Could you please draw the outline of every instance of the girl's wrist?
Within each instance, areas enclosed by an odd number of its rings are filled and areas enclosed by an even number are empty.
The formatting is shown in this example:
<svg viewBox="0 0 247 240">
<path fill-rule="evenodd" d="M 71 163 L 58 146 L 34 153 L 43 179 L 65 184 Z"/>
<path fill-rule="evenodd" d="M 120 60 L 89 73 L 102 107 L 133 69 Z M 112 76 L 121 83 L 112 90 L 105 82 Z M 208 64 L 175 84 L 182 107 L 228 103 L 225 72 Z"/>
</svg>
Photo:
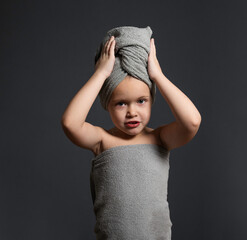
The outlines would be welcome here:
<svg viewBox="0 0 247 240">
<path fill-rule="evenodd" d="M 97 76 L 98 77 L 103 78 L 105 81 L 108 77 L 105 73 L 100 70 L 96 70 L 93 75 Z"/>
<path fill-rule="evenodd" d="M 163 72 L 159 72 L 161 73 L 157 74 L 153 77 L 150 79 L 153 80 L 155 82 L 159 81 L 161 78 L 165 77 L 165 74 L 164 76 Z"/>
</svg>

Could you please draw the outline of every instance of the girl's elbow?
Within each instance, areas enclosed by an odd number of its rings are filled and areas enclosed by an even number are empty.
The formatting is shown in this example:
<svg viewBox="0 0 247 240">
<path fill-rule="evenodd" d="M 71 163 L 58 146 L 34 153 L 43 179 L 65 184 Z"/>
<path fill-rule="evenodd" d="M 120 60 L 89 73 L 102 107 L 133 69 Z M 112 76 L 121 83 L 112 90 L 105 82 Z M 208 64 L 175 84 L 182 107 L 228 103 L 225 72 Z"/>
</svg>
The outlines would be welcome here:
<svg viewBox="0 0 247 240">
<path fill-rule="evenodd" d="M 198 130 L 200 126 L 201 122 L 201 117 L 199 117 L 201 116 L 197 117 L 193 119 L 191 119 L 189 124 L 188 124 L 186 128 L 187 130 L 188 131 L 192 133 L 196 133 Z"/>
<path fill-rule="evenodd" d="M 193 128 L 199 128 L 199 127 L 201 123 L 202 118 L 201 117 L 200 113 L 197 113 L 199 114 L 195 117 L 194 118 L 192 121 L 192 124 L 191 124 Z"/>
<path fill-rule="evenodd" d="M 201 118 L 197 119 L 192 123 L 192 130 L 194 133 L 195 135 L 198 131 L 201 123 Z"/>
<path fill-rule="evenodd" d="M 67 118 L 63 117 L 62 117 L 60 121 L 61 124 L 63 128 L 69 128 L 72 124 L 73 126 L 72 122 L 73 121 Z"/>
</svg>

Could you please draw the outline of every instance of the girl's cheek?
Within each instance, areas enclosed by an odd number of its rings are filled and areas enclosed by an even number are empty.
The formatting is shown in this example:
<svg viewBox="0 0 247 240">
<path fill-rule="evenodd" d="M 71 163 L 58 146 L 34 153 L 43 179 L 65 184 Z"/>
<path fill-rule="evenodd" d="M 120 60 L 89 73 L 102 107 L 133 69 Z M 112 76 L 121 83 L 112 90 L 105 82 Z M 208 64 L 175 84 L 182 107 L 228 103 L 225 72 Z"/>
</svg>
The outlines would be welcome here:
<svg viewBox="0 0 247 240">
<path fill-rule="evenodd" d="M 123 108 L 121 107 L 116 107 L 115 110 L 116 113 L 122 112 L 123 110 Z"/>
<path fill-rule="evenodd" d="M 114 113 L 116 117 L 116 118 L 121 119 L 122 118 L 124 114 L 124 110 L 122 109 L 116 109 Z"/>
</svg>

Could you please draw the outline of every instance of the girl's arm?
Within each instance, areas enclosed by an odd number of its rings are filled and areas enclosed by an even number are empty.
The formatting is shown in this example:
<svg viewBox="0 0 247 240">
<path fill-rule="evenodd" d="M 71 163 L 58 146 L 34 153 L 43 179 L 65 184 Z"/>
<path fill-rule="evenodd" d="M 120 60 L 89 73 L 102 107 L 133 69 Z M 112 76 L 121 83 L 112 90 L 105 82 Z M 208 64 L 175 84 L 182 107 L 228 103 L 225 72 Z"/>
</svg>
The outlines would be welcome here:
<svg viewBox="0 0 247 240">
<path fill-rule="evenodd" d="M 62 117 L 61 122 L 63 129 L 68 138 L 75 144 L 84 148 L 90 149 L 94 152 L 96 151 L 102 139 L 102 131 L 100 127 L 94 126 L 89 123 L 85 122 L 87 116 L 89 111 L 97 96 L 105 80 L 112 72 L 115 60 L 114 50 L 115 46 L 115 41 L 113 36 L 106 43 L 102 50 L 101 55 L 95 67 L 95 71 L 91 78 L 87 81 L 85 85 L 81 88 L 73 98 L 67 107 Z"/>
<path fill-rule="evenodd" d="M 171 82 L 163 75 L 162 75 L 155 80 L 155 81 L 162 95 L 165 99 L 169 106 L 176 120 L 169 124 L 165 125 L 160 128 L 160 138 L 162 142 L 166 147 L 166 148 L 170 150 L 181 146 L 187 143 L 192 140 L 192 139 L 196 134 L 199 128 L 201 121 L 201 116 L 199 112 L 195 106 L 188 97 Z"/>
<path fill-rule="evenodd" d="M 149 64 L 148 68 L 150 77 L 156 84 L 159 90 L 164 98 L 168 104 L 176 120 L 172 123 L 159 127 L 159 135 L 162 142 L 165 147 L 169 150 L 173 149 L 186 144 L 195 136 L 199 128 L 201 121 L 201 116 L 199 112 L 195 106 L 188 97 L 171 82 L 164 75 L 157 60 L 155 47 L 153 38 L 151 39 L 151 43 L 149 59 Z"/>
</svg>

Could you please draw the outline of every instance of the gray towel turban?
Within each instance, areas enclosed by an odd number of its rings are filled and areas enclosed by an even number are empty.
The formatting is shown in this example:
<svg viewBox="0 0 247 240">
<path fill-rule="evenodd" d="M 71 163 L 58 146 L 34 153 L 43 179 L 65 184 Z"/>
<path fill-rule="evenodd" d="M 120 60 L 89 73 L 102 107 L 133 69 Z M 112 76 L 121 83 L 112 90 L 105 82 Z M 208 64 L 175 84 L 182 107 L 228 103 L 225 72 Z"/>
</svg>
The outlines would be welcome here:
<svg viewBox="0 0 247 240">
<path fill-rule="evenodd" d="M 107 109 L 108 104 L 112 93 L 119 83 L 128 75 L 138 79 L 146 83 L 150 89 L 153 103 L 156 91 L 156 86 L 154 82 L 149 78 L 147 67 L 148 61 L 148 57 L 150 50 L 150 42 L 152 31 L 148 25 L 146 28 L 141 28 L 129 26 L 123 26 L 121 27 L 117 27 L 110 30 L 107 33 L 96 52 L 95 59 L 95 65 L 99 58 L 103 47 L 107 41 L 111 36 L 114 36 L 116 41 L 115 50 L 115 63 L 111 74 L 105 81 L 99 93 L 100 101 L 104 109 L 108 110 Z"/>
</svg>

